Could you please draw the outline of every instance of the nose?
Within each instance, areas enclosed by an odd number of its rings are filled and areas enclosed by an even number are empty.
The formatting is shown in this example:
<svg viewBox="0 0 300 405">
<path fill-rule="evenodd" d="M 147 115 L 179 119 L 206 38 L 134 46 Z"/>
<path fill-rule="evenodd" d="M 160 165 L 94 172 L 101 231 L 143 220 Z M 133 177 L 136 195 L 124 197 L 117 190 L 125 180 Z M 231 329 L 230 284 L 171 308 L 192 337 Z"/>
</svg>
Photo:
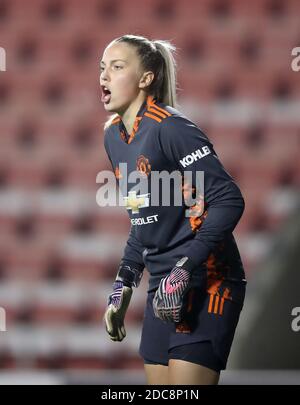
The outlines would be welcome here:
<svg viewBox="0 0 300 405">
<path fill-rule="evenodd" d="M 107 72 L 107 71 L 104 67 L 103 69 L 100 73 L 100 83 L 106 81 L 110 80 L 109 79 Z"/>
</svg>

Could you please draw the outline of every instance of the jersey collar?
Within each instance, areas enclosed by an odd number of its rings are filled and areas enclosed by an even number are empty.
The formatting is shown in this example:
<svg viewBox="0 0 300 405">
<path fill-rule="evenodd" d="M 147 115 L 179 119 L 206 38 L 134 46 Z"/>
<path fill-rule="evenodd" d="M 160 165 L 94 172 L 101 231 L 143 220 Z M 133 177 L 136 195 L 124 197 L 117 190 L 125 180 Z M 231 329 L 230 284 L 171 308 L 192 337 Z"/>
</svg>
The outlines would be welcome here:
<svg viewBox="0 0 300 405">
<path fill-rule="evenodd" d="M 128 133 L 124 124 L 120 116 L 118 117 L 119 119 L 119 130 L 121 139 L 128 144 L 130 144 L 134 138 L 138 130 L 140 124 L 144 115 L 144 114 L 153 102 L 154 101 L 154 97 L 150 95 L 148 95 L 146 99 L 142 104 L 136 116 L 131 134 L 128 134 Z"/>
</svg>

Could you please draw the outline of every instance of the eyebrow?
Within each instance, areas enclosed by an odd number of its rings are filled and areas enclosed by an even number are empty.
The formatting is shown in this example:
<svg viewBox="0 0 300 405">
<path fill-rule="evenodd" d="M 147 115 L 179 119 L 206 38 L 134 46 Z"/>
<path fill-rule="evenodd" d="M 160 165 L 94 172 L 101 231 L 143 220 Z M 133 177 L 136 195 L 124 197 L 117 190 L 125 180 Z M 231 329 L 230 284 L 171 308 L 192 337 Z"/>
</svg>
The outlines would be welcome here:
<svg viewBox="0 0 300 405">
<path fill-rule="evenodd" d="M 117 62 L 115 61 L 120 61 L 127 62 L 125 60 L 119 59 L 114 59 L 116 60 L 113 60 L 109 63 Z M 101 60 L 100 63 L 101 64 L 105 64 L 105 62 Z"/>
</svg>

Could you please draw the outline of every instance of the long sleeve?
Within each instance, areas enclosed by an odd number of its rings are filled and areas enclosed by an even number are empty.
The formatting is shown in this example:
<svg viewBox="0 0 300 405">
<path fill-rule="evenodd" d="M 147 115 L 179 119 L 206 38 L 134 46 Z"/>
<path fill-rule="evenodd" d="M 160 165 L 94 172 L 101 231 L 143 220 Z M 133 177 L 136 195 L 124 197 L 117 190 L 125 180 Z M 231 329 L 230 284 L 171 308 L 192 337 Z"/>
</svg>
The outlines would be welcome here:
<svg viewBox="0 0 300 405">
<path fill-rule="evenodd" d="M 162 123 L 160 134 L 160 144 L 162 151 L 167 159 L 174 165 L 174 170 L 179 170 L 183 176 L 186 171 L 191 171 L 194 187 L 197 171 L 204 171 L 204 203 L 206 214 L 198 230 L 196 229 L 195 236 L 186 251 L 182 252 L 182 256 L 188 256 L 198 266 L 205 262 L 210 254 L 225 237 L 227 234 L 232 233 L 240 218 L 244 210 L 244 200 L 240 191 L 230 175 L 225 170 L 215 152 L 213 146 L 202 131 L 188 120 L 183 117 L 170 117 Z"/>
<path fill-rule="evenodd" d="M 143 252 L 145 249 L 141 243 L 138 240 L 135 235 L 135 229 L 132 225 L 131 227 L 128 238 L 121 261 L 122 264 L 128 264 L 134 267 L 138 270 L 142 272 L 144 269 Z"/>
</svg>

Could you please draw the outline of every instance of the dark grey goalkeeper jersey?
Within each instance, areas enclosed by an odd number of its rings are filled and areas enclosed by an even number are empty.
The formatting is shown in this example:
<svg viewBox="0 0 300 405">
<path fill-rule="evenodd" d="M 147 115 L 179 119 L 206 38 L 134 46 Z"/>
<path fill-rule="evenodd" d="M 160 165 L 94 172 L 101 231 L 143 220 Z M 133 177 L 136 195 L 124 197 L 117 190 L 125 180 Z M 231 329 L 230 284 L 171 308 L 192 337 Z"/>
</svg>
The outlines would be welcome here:
<svg viewBox="0 0 300 405">
<path fill-rule="evenodd" d="M 124 250 L 122 261 L 131 264 L 141 271 L 146 267 L 150 274 L 149 291 L 156 289 L 161 278 L 167 275 L 179 259 L 184 256 L 190 257 L 196 265 L 192 278 L 194 285 L 198 285 L 205 278 L 218 281 L 218 286 L 222 280 L 243 280 L 245 276 L 238 249 L 232 233 L 244 210 L 244 200 L 238 187 L 230 175 L 226 172 L 206 135 L 192 122 L 176 109 L 156 101 L 151 95 L 145 100 L 137 114 L 132 133 L 128 134 L 119 115 L 105 131 L 104 144 L 122 193 L 131 222 L 131 227 L 127 243 Z M 174 174 L 174 180 L 170 182 L 171 188 L 161 182 L 157 190 L 153 182 L 154 176 L 162 172 Z M 197 173 L 204 172 L 204 187 L 199 191 L 197 180 Z M 174 200 L 178 192 L 184 197 L 180 205 Z M 170 199 L 170 204 L 166 204 L 163 198 L 164 192 Z M 194 204 L 188 204 L 188 197 L 194 197 Z M 130 176 L 134 171 L 137 175 L 134 182 Z"/>
</svg>

